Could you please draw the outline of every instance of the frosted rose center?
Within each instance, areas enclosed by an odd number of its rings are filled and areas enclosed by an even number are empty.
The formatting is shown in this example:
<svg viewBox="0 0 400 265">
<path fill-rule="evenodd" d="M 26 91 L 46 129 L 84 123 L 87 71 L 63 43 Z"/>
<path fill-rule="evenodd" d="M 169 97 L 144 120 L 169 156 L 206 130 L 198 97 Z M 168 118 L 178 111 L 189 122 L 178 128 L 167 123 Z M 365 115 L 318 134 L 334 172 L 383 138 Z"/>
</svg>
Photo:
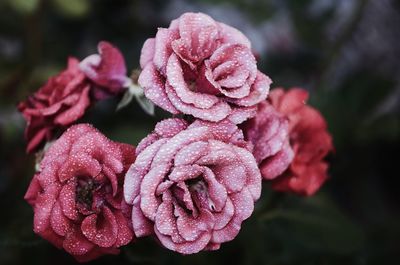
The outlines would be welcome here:
<svg viewBox="0 0 400 265">
<path fill-rule="evenodd" d="M 184 183 L 187 189 L 187 191 L 175 184 L 172 189 L 172 193 L 177 203 L 190 214 L 196 217 L 201 210 L 202 209 L 207 209 L 211 211 L 215 211 L 215 207 L 209 196 L 207 183 L 200 177 L 196 177 L 198 178 L 186 180 Z M 188 200 L 188 197 L 185 198 L 185 196 L 189 195 L 184 192 L 189 193 L 190 197 L 191 204 Z M 193 203 L 193 209 L 189 206 Z"/>
<path fill-rule="evenodd" d="M 77 206 L 79 212 L 85 215 L 91 214 L 99 211 L 104 202 L 103 198 L 106 192 L 103 184 L 91 178 L 79 176 L 78 175 L 75 193 L 75 198 Z"/>
</svg>

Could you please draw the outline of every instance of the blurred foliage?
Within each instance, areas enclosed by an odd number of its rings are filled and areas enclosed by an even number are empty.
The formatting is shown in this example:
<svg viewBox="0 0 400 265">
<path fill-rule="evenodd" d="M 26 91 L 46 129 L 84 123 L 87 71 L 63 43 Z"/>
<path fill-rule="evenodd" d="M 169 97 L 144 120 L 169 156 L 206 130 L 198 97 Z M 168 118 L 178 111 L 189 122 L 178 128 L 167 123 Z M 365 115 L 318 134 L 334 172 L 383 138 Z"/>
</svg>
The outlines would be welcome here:
<svg viewBox="0 0 400 265">
<path fill-rule="evenodd" d="M 216 19 L 234 24 L 252 39 L 259 61 L 259 68 L 274 80 L 274 85 L 286 87 L 301 86 L 309 90 L 311 105 L 316 106 L 326 118 L 337 150 L 330 158 L 330 179 L 316 197 L 304 198 L 272 192 L 265 183 L 262 198 L 257 204 L 254 215 L 243 224 L 243 228 L 236 240 L 222 245 L 221 250 L 188 256 L 182 256 L 162 248 L 153 239 L 143 239 L 122 249 L 121 255 L 104 257 L 91 263 L 96 264 L 283 264 L 400 264 L 400 221 L 398 191 L 399 182 L 397 164 L 400 159 L 400 49 L 398 44 L 400 40 L 400 6 L 398 1 L 390 0 L 232 0 L 172 0 L 1 0 L 0 6 L 0 206 L 2 213 L 0 220 L 0 264 L 73 264 L 73 258 L 41 239 L 32 232 L 32 208 L 22 199 L 33 173 L 34 157 L 25 154 L 23 136 L 24 122 L 16 110 L 16 104 L 40 87 L 47 79 L 65 67 L 68 55 L 81 59 L 95 51 L 97 42 L 104 39 L 112 42 L 121 49 L 131 70 L 138 67 L 141 46 L 145 39 L 154 35 L 158 27 L 167 25 L 171 19 L 186 11 L 199 11 L 209 13 Z M 151 131 L 157 121 L 169 115 L 157 108 L 154 117 L 146 115 L 135 101 L 119 111 L 115 111 L 119 99 L 111 99 L 95 105 L 81 122 L 91 122 L 113 140 L 136 144 Z"/>
<path fill-rule="evenodd" d="M 89 12 L 90 5 L 88 0 L 53 0 L 55 7 L 63 14 L 67 16 L 76 17 L 80 17 L 85 15 Z"/>
<path fill-rule="evenodd" d="M 34 12 L 38 6 L 39 0 L 15 0 L 13 1 L 8 1 L 9 5 L 18 12 L 22 14 L 28 14 Z"/>
</svg>

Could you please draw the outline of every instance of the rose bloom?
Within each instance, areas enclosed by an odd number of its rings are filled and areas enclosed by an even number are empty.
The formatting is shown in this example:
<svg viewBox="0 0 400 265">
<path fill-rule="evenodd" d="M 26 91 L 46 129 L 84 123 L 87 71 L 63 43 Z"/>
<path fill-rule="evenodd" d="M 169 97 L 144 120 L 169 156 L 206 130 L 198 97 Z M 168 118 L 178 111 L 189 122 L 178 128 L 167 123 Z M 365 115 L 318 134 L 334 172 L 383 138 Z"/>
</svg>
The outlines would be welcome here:
<svg viewBox="0 0 400 265">
<path fill-rule="evenodd" d="M 276 178 L 286 170 L 292 161 L 294 155 L 289 143 L 289 123 L 287 118 L 276 110 L 267 100 L 258 105 L 257 115 L 243 124 L 243 130 L 246 140 L 250 141 L 254 145 L 253 150 L 253 154 L 259 166 L 262 175 L 264 179 L 269 180 Z"/>
<path fill-rule="evenodd" d="M 132 222 L 135 235 L 139 237 L 154 234 L 165 247 L 183 254 L 189 254 L 196 253 L 202 250 L 214 250 L 219 248 L 221 243 L 232 240 L 238 234 L 242 222 L 250 216 L 254 208 L 254 202 L 259 198 L 261 190 L 261 177 L 254 157 L 248 150 L 241 131 L 233 123 L 225 122 L 214 124 L 197 121 L 190 125 L 180 119 L 168 119 L 157 123 L 154 132 L 141 141 L 137 148 L 137 159 L 127 173 L 124 186 L 124 193 L 126 201 L 132 205 Z"/>
<path fill-rule="evenodd" d="M 90 84 L 83 73 L 79 68 L 79 61 L 75 58 L 69 58 L 67 69 L 62 72 L 58 75 L 49 79 L 47 83 L 25 101 L 21 102 L 17 107 L 22 114 L 27 122 L 27 126 L 25 130 L 25 137 L 28 141 L 27 152 L 36 151 L 44 142 L 52 139 L 56 128 L 66 127 L 70 125 L 83 116 L 86 110 L 89 106 L 91 102 L 89 94 L 90 90 Z"/>
<path fill-rule="evenodd" d="M 113 95 L 116 95 L 124 92 L 131 82 L 130 78 L 126 76 L 127 72 L 124 58 L 120 51 L 116 47 L 105 41 L 101 41 L 98 45 L 98 50 L 99 54 L 94 54 L 87 57 L 81 61 L 80 66 L 81 69 L 88 78 L 95 84 L 93 92 L 95 99 L 103 99 Z"/>
<path fill-rule="evenodd" d="M 140 61 L 142 71 L 139 77 L 139 85 L 143 87 L 145 95 L 157 105 L 173 114 L 184 113 L 203 120 L 217 122 L 226 118 L 235 123 L 240 123 L 255 114 L 256 104 L 264 100 L 267 96 L 271 81 L 268 77 L 257 70 L 256 60 L 251 51 L 250 42 L 240 31 L 222 23 L 217 22 L 207 15 L 200 13 L 186 13 L 177 19 L 172 21 L 168 28 L 159 28 L 155 38 L 148 39 L 143 46 Z"/>
<path fill-rule="evenodd" d="M 119 50 L 107 42 L 101 41 L 98 46 L 100 55 L 92 55 L 88 57 L 80 63 L 76 58 L 69 58 L 67 69 L 56 76 L 49 79 L 47 83 L 25 101 L 22 102 L 17 106 L 27 122 L 27 126 L 25 132 L 25 137 L 28 141 L 27 152 L 37 151 L 46 141 L 50 141 L 57 130 L 71 125 L 83 116 L 86 110 L 94 100 L 100 100 L 112 95 L 118 94 L 125 90 L 125 87 L 129 85 L 130 81 L 126 74 L 125 62 Z"/>
<path fill-rule="evenodd" d="M 327 175 L 328 163 L 323 160 L 333 149 L 332 137 L 327 130 L 327 125 L 323 117 L 317 110 L 305 104 L 308 97 L 308 92 L 299 88 L 293 88 L 287 91 L 279 88 L 271 90 L 269 98 L 271 104 L 279 114 L 277 116 L 280 118 L 275 118 L 275 125 L 271 124 L 269 129 L 267 123 L 264 124 L 258 121 L 271 119 L 273 111 L 269 103 L 264 103 L 260 106 L 265 106 L 272 111 L 266 111 L 263 107 L 259 108 L 254 124 L 261 127 L 251 129 L 254 131 L 246 133 L 250 139 L 259 149 L 267 149 L 268 153 L 274 153 L 269 151 L 281 146 L 281 151 L 270 157 L 261 163 L 261 171 L 266 179 L 273 179 L 272 186 L 275 190 L 289 192 L 293 192 L 302 195 L 310 196 L 318 190 L 327 179 Z M 283 173 L 278 176 L 275 174 L 282 170 L 288 161 L 292 149 L 294 156 L 289 166 Z M 285 122 L 282 117 L 287 120 L 288 125 L 290 148 L 287 146 L 285 138 Z M 269 169 L 275 169 L 277 165 L 280 170 L 271 175 Z M 281 132 L 281 137 L 278 133 L 272 134 L 269 138 L 269 133 L 274 132 Z M 283 126 L 283 130 L 275 129 L 279 126 Z M 263 168 L 264 162 L 268 167 Z M 257 151 L 254 156 L 259 157 Z"/>
<path fill-rule="evenodd" d="M 118 247 L 128 244 L 133 238 L 130 221 L 130 209 L 124 200 L 122 188 L 125 174 L 130 165 L 135 161 L 135 150 L 132 146 L 111 141 L 90 125 L 80 124 L 71 127 L 56 141 L 49 148 L 40 164 L 40 171 L 34 177 L 24 197 L 34 209 L 34 232 L 49 241 L 57 247 L 62 248 L 81 262 L 91 260 L 103 254 L 115 254 L 119 253 Z"/>
</svg>

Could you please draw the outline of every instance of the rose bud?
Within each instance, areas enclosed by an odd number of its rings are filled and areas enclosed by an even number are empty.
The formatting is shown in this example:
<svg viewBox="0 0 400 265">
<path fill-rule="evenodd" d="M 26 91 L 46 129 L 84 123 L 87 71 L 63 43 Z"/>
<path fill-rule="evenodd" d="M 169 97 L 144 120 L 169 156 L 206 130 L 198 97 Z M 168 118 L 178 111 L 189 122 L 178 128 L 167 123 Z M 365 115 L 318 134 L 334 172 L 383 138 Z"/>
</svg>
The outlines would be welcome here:
<svg viewBox="0 0 400 265">
<path fill-rule="evenodd" d="M 132 223 L 134 232 L 137 237 L 153 235 L 167 248 L 183 254 L 189 254 L 196 253 L 202 250 L 214 250 L 219 248 L 221 243 L 234 239 L 239 232 L 242 222 L 252 214 L 255 201 L 259 198 L 261 190 L 261 176 L 254 158 L 243 139 L 242 133 L 234 124 L 227 122 L 216 124 L 197 121 L 190 125 L 180 119 L 168 119 L 157 123 L 154 132 L 141 141 L 137 149 L 137 159 L 127 173 L 124 186 L 124 193 L 126 201 L 132 205 Z"/>
<path fill-rule="evenodd" d="M 101 41 L 98 45 L 98 50 L 99 54 L 94 54 L 87 57 L 80 62 L 80 67 L 87 77 L 96 84 L 94 92 L 94 97 L 97 99 L 101 99 L 124 92 L 129 85 L 131 80 L 126 76 L 127 72 L 123 56 L 117 48 L 105 41 Z"/>
<path fill-rule="evenodd" d="M 79 61 L 75 58 L 69 58 L 67 69 L 62 72 L 58 75 L 49 79 L 45 85 L 25 101 L 21 102 L 18 106 L 19 111 L 21 112 L 27 122 L 27 126 L 25 130 L 25 137 L 28 141 L 27 152 L 35 151 L 46 141 L 52 139 L 55 129 L 70 125 L 83 116 L 90 103 L 89 92 L 90 88 L 90 84 L 83 73 L 79 68 Z"/>
<path fill-rule="evenodd" d="M 130 165 L 135 161 L 134 147 L 126 144 L 111 141 L 90 125 L 80 124 L 71 127 L 57 140 L 51 145 L 40 164 L 40 170 L 34 177 L 24 197 L 34 209 L 34 232 L 50 242 L 58 248 L 63 249 L 81 262 L 88 261 L 105 254 L 118 254 L 120 246 L 128 244 L 134 239 L 130 221 L 130 209 L 123 199 L 123 183 L 125 174 Z"/>
<path fill-rule="evenodd" d="M 139 85 L 143 87 L 145 95 L 158 106 L 174 114 L 182 113 L 191 115 L 202 120 L 217 122 L 227 118 L 235 123 L 240 123 L 255 114 L 256 104 L 264 100 L 267 96 L 271 82 L 268 77 L 257 70 L 256 60 L 251 50 L 250 42 L 240 31 L 222 23 L 217 22 L 207 15 L 200 13 L 186 13 L 177 19 L 172 21 L 168 28 L 159 28 L 155 38 L 148 39 L 143 46 L 140 61 L 142 72 L 139 77 Z"/>
</svg>

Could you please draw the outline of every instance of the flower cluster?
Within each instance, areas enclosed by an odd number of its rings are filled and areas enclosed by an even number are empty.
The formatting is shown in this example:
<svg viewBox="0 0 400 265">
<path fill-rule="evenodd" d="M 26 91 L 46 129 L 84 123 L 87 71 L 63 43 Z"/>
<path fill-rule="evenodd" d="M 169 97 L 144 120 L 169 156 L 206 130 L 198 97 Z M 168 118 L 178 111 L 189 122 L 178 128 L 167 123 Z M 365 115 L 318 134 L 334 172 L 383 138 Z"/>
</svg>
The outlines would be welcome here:
<svg viewBox="0 0 400 265">
<path fill-rule="evenodd" d="M 34 176 L 24 198 L 34 207 L 34 232 L 71 254 L 79 261 L 87 261 L 104 254 L 118 254 L 119 248 L 141 237 L 148 236 L 156 238 L 164 247 L 182 254 L 191 254 L 206 250 L 218 250 L 223 242 L 232 241 L 239 232 L 243 222 L 252 215 L 256 202 L 261 196 L 262 180 L 268 181 L 275 190 L 309 196 L 315 193 L 327 178 L 328 163 L 323 159 L 333 150 L 332 140 L 323 116 L 315 109 L 305 104 L 309 93 L 297 87 L 286 92 L 282 88 L 273 89 L 269 94 L 271 79 L 259 71 L 249 41 L 240 31 L 200 13 L 185 13 L 166 28 L 159 28 L 156 36 L 145 41 L 140 58 L 141 72 L 136 83 L 126 76 L 125 64 L 121 53 L 107 42 L 99 43 L 99 54 L 92 55 L 80 62 L 70 57 L 67 70 L 52 78 L 30 98 L 18 106 L 27 121 L 26 137 L 29 143 L 27 151 L 35 151 L 52 138 L 56 130 L 68 128 L 45 152 L 38 171 Z M 112 96 L 137 85 L 141 87 L 145 96 L 155 104 L 168 112 L 182 116 L 159 121 L 152 132 L 139 143 L 136 149 L 130 145 L 111 141 L 89 124 L 73 125 L 93 102 Z"/>
</svg>

